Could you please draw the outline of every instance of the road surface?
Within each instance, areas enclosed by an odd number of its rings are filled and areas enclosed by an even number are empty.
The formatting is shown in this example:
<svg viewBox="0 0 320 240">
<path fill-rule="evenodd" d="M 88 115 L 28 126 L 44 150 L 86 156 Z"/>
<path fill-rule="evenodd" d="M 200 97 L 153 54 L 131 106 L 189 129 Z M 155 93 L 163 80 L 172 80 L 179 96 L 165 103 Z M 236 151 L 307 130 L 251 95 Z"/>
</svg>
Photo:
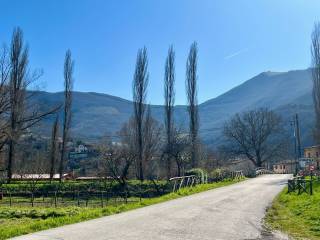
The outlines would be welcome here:
<svg viewBox="0 0 320 240">
<path fill-rule="evenodd" d="M 273 236 L 268 236 L 264 234 L 262 220 L 265 214 L 266 209 L 271 203 L 273 198 L 281 191 L 290 175 L 265 175 L 260 177 L 235 184 L 170 201 L 119 214 L 61 227 L 19 237 L 13 239 L 18 240 L 87 240 L 91 239 L 98 240 L 178 240 L 186 239 L 191 240 L 217 240 L 221 239 L 225 240 L 278 239 L 284 239 Z"/>
</svg>

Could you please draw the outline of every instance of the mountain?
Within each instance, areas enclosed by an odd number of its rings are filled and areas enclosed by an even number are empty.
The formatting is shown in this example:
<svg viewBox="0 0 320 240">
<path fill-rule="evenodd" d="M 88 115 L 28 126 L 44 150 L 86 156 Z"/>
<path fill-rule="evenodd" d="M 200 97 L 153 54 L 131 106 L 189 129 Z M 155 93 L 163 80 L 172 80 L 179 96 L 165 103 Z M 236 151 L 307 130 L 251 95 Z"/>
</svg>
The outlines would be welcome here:
<svg viewBox="0 0 320 240">
<path fill-rule="evenodd" d="M 300 114 L 303 135 L 306 140 L 310 139 L 310 135 L 312 126 L 313 110 L 311 93 L 312 89 L 311 69 L 285 72 L 265 72 L 258 75 L 225 93 L 213 99 L 207 101 L 199 105 L 200 127 L 200 133 L 205 142 L 210 143 L 219 143 L 221 135 L 221 129 L 225 121 L 229 119 L 235 113 L 260 107 L 267 107 L 280 113 L 289 126 L 293 114 L 297 112 Z M 96 138 L 108 133 L 113 134 L 119 130 L 122 124 L 128 120 L 132 114 L 132 102 L 121 98 L 105 94 L 89 92 L 74 92 L 73 99 L 73 111 L 72 134 L 77 137 L 88 138 Z M 60 104 L 63 100 L 63 92 L 56 93 L 38 92 L 33 99 L 33 103 L 48 107 L 54 106 Z M 175 109 L 175 118 L 176 122 L 182 129 L 186 129 L 188 125 L 187 106 L 177 106 Z M 159 105 L 151 105 L 152 113 L 155 119 L 162 121 L 163 117 L 163 107 Z M 48 119 L 41 124 L 40 129 L 44 134 L 49 135 L 51 129 L 52 119 Z"/>
<path fill-rule="evenodd" d="M 266 107 L 276 111 L 281 114 L 285 122 L 289 123 L 294 113 L 302 114 L 301 116 L 302 130 L 310 132 L 312 124 L 313 112 L 311 94 L 312 90 L 311 69 L 300 70 L 285 72 L 265 72 L 258 75 L 249 80 L 214 99 L 209 100 L 200 105 L 200 114 L 202 127 L 201 130 L 205 139 L 212 137 L 213 142 L 217 141 L 221 135 L 221 128 L 226 120 L 236 113 L 260 107 Z M 303 136 L 308 137 L 304 134 Z"/>
</svg>

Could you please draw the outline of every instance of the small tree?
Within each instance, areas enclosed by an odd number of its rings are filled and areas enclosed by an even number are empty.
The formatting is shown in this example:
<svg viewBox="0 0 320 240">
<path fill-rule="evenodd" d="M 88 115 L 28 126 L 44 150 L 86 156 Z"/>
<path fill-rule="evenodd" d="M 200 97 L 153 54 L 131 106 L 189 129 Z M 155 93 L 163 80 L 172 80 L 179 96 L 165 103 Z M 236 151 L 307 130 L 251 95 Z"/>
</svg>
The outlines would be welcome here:
<svg viewBox="0 0 320 240">
<path fill-rule="evenodd" d="M 223 133 L 229 143 L 229 150 L 235 154 L 239 155 L 243 155 L 249 159 L 257 167 L 262 167 L 265 163 L 273 158 L 281 156 L 287 148 L 287 141 L 285 140 L 286 136 L 282 127 L 281 118 L 274 112 L 264 108 L 244 112 L 233 117 L 225 124 Z"/>
<path fill-rule="evenodd" d="M 176 175 L 181 177 L 184 173 L 187 166 L 189 162 L 190 157 L 189 144 L 189 138 L 176 129 L 175 128 L 172 137 L 172 148 L 171 146 L 172 154 L 173 158 L 176 164 L 177 170 Z"/>
<path fill-rule="evenodd" d="M 143 170 L 146 176 L 149 180 L 154 180 L 154 179 L 157 174 L 156 175 L 156 170 L 158 166 L 158 161 L 157 163 L 158 157 L 158 151 L 159 153 L 161 131 L 160 127 L 158 123 L 151 115 L 151 109 L 149 104 L 148 108 L 143 126 L 144 126 L 143 133 Z"/>
<path fill-rule="evenodd" d="M 195 41 L 191 46 L 186 66 L 186 89 L 188 102 L 189 122 L 189 132 L 191 147 L 191 167 L 196 168 L 199 160 L 198 145 L 198 140 L 199 118 L 198 113 L 197 90 L 197 59 L 198 51 L 197 44 Z"/>
<path fill-rule="evenodd" d="M 59 169 L 60 181 L 62 181 L 63 174 L 65 162 L 66 160 L 66 142 L 68 141 L 69 135 L 69 131 L 71 124 L 71 117 L 72 97 L 73 81 L 74 83 L 73 75 L 74 63 L 72 60 L 71 56 L 71 52 L 69 49 L 66 53 L 64 67 L 64 104 L 62 138 L 62 143 L 60 160 Z"/>
<path fill-rule="evenodd" d="M 103 161 L 105 164 L 105 172 L 110 174 L 113 178 L 114 179 L 119 182 L 123 189 L 126 189 L 128 175 L 129 173 L 129 169 L 134 159 L 133 156 L 128 148 L 128 146 L 122 145 L 124 146 L 114 145 L 113 145 L 111 141 L 104 144 L 102 151 Z"/>
<path fill-rule="evenodd" d="M 129 122 L 124 124 L 121 129 L 119 133 L 120 137 L 120 143 L 114 145 L 109 137 L 104 142 L 101 147 L 102 157 L 102 169 L 106 177 L 112 176 L 120 185 L 123 190 L 127 193 L 127 181 L 130 169 L 135 159 L 135 153 L 136 153 L 134 144 L 135 140 L 133 130 L 132 132 L 133 120 L 130 118 Z"/>
<path fill-rule="evenodd" d="M 48 168 L 48 166 L 45 161 L 46 156 L 45 152 L 33 149 L 28 150 L 24 149 L 22 149 L 22 151 L 21 155 L 22 161 L 19 169 L 17 172 L 21 177 L 23 179 L 27 179 L 28 187 L 29 190 L 31 194 L 31 200 L 32 208 L 34 205 L 34 200 L 36 193 L 38 189 L 38 184 L 44 177 L 47 172 Z M 29 158 L 28 160 L 26 159 Z"/>
</svg>

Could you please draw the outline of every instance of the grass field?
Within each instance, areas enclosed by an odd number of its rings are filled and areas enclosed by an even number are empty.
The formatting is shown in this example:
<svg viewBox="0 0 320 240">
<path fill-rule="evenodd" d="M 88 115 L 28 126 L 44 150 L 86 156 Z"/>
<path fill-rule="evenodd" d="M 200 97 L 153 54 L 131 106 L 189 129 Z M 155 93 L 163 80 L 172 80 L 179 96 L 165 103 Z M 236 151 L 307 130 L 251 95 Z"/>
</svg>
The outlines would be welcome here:
<svg viewBox="0 0 320 240">
<path fill-rule="evenodd" d="M 272 207 L 268 211 L 266 218 L 266 222 L 268 226 L 286 233 L 293 237 L 295 239 L 307 239 L 316 240 L 320 239 L 320 182 L 314 182 L 314 194 L 311 196 L 305 193 L 301 195 L 294 193 L 287 194 L 287 188 L 281 192 L 278 196 L 274 201 Z"/>
<path fill-rule="evenodd" d="M 185 188 L 180 190 L 179 192 L 166 194 L 160 197 L 144 199 L 140 200 L 132 199 L 136 201 L 130 201 L 126 204 L 121 203 L 121 204 L 110 201 L 109 205 L 103 207 L 92 207 L 88 208 L 84 207 L 60 207 L 56 208 L 44 207 L 0 207 L 0 239 L 6 239 L 11 237 L 25 234 L 64 225 L 83 221 L 108 215 L 115 214 L 134 209 L 166 201 L 212 189 L 232 184 L 239 181 L 231 180 L 225 180 L 225 181 L 214 183 L 198 185 L 192 188 Z"/>
</svg>

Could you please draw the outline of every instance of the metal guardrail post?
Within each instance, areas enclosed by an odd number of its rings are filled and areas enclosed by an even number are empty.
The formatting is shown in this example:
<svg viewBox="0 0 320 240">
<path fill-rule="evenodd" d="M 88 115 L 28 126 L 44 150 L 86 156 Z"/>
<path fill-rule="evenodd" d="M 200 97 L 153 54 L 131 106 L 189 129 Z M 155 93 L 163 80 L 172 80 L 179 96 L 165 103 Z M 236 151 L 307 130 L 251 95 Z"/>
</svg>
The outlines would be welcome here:
<svg viewBox="0 0 320 240">
<path fill-rule="evenodd" d="M 176 181 L 174 181 L 173 193 L 174 191 L 175 193 L 176 187 Z"/>
<path fill-rule="evenodd" d="M 194 186 L 193 185 L 195 181 L 195 175 L 190 175 L 190 176 L 174 177 L 169 179 L 169 181 L 173 181 L 174 183 L 173 189 L 172 192 L 175 192 L 177 189 L 177 184 L 179 183 L 177 183 L 180 179 L 179 189 L 177 190 L 180 190 L 183 186 L 186 178 L 187 183 L 186 181 L 186 183 L 185 187 L 188 187 L 189 185 L 190 180 L 191 178 L 191 182 L 190 186 Z"/>
<path fill-rule="evenodd" d="M 184 178 L 182 178 L 179 186 L 179 190 L 180 190 L 183 184 L 184 180 Z"/>
</svg>

